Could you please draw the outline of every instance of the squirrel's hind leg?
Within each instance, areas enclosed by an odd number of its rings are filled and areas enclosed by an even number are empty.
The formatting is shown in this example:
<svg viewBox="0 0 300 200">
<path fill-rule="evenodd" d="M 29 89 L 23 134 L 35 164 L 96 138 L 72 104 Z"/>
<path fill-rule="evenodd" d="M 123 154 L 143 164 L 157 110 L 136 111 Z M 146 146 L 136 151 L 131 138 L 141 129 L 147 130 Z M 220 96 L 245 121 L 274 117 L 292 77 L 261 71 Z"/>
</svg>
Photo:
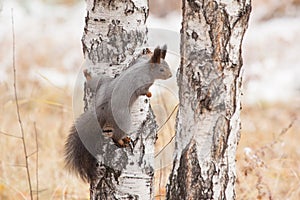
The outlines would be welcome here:
<svg viewBox="0 0 300 200">
<path fill-rule="evenodd" d="M 117 147 L 122 148 L 130 147 L 132 153 L 133 153 L 134 145 L 134 143 L 132 139 L 128 136 L 125 137 L 125 138 L 118 140 L 114 140 L 116 139 L 112 138 L 113 141 Z"/>
<path fill-rule="evenodd" d="M 128 136 L 125 137 L 121 139 L 115 139 L 113 136 L 112 139 L 116 146 L 121 147 L 119 148 L 123 148 L 130 147 L 132 144 L 133 143 L 130 137 Z"/>
</svg>

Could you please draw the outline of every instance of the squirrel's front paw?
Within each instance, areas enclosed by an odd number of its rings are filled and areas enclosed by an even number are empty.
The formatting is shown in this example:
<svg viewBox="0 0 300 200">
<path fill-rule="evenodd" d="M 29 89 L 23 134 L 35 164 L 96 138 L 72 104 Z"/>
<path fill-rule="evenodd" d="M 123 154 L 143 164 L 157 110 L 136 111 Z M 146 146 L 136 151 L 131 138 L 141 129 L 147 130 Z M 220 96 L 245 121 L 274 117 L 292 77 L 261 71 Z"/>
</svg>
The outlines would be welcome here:
<svg viewBox="0 0 300 200">
<path fill-rule="evenodd" d="M 149 90 L 146 94 L 146 95 L 149 99 L 152 95 L 152 94 Z"/>
<path fill-rule="evenodd" d="M 132 142 L 131 138 L 127 136 L 125 138 L 117 140 L 113 139 L 114 142 L 116 146 L 117 146 L 121 148 L 130 147 L 130 146 Z"/>
</svg>

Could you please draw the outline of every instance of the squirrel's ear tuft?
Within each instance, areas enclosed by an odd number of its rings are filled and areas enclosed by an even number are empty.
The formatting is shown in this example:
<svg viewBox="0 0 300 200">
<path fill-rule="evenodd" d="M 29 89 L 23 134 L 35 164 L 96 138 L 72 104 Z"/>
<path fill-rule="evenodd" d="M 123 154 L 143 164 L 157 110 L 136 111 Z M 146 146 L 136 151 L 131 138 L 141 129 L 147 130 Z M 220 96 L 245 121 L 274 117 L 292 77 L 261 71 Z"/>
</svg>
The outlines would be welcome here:
<svg viewBox="0 0 300 200">
<path fill-rule="evenodd" d="M 152 63 L 160 63 L 161 53 L 161 49 L 158 47 L 160 46 L 156 47 L 150 61 Z"/>
<path fill-rule="evenodd" d="M 161 52 L 161 58 L 164 59 L 165 59 L 165 58 L 167 51 L 167 45 L 166 44 L 162 47 Z"/>
</svg>

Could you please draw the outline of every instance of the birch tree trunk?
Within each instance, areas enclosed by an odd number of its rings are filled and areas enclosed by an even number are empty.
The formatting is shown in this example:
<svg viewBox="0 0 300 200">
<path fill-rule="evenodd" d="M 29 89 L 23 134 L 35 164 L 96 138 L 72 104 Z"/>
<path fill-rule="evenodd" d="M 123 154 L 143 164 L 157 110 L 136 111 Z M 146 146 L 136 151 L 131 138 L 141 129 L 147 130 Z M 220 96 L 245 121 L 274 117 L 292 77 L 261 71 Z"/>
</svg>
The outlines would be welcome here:
<svg viewBox="0 0 300 200">
<path fill-rule="evenodd" d="M 147 30 L 145 23 L 148 16 L 148 0 L 87 0 L 87 13 L 82 41 L 84 55 L 89 73 L 93 76 L 104 74 L 108 76 L 113 77 L 128 67 L 128 65 L 138 53 L 137 49 L 141 48 L 146 44 L 147 34 Z M 115 145 L 105 145 L 100 152 L 104 152 L 104 155 L 99 155 L 99 164 L 93 169 L 95 177 L 91 184 L 91 199 L 152 199 L 153 195 L 152 184 L 153 184 L 154 144 L 156 137 L 156 125 L 153 118 L 153 114 L 149 106 L 149 100 L 140 98 L 134 105 L 132 116 L 133 127 L 132 134 L 129 134 L 133 140 L 138 139 L 134 149 L 133 154 L 127 147 L 126 149 L 116 148 Z M 92 105 L 91 100 L 94 94 L 85 88 L 85 111 Z"/>
<path fill-rule="evenodd" d="M 204 199 L 235 199 L 235 192 L 234 187 L 236 179 L 235 164 L 235 155 L 238 142 L 240 138 L 240 124 L 242 65 L 241 44 L 246 30 L 251 9 L 251 0 L 226 0 L 217 1 L 209 0 L 205 1 L 183 0 L 183 18 L 181 36 L 181 54 L 182 58 L 178 76 L 180 106 L 178 111 L 176 129 L 176 148 L 174 158 L 174 164 L 167 188 L 167 200 Z"/>
</svg>

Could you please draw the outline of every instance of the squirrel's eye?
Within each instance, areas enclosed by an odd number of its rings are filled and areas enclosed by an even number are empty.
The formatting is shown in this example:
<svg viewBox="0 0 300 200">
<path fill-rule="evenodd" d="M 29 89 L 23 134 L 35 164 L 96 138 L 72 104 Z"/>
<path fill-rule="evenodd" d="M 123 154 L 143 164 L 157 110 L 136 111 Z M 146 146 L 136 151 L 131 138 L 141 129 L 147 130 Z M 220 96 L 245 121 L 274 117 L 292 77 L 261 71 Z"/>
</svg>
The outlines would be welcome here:
<svg viewBox="0 0 300 200">
<path fill-rule="evenodd" d="M 165 70 L 162 68 L 160 68 L 160 72 L 164 72 Z"/>
</svg>

